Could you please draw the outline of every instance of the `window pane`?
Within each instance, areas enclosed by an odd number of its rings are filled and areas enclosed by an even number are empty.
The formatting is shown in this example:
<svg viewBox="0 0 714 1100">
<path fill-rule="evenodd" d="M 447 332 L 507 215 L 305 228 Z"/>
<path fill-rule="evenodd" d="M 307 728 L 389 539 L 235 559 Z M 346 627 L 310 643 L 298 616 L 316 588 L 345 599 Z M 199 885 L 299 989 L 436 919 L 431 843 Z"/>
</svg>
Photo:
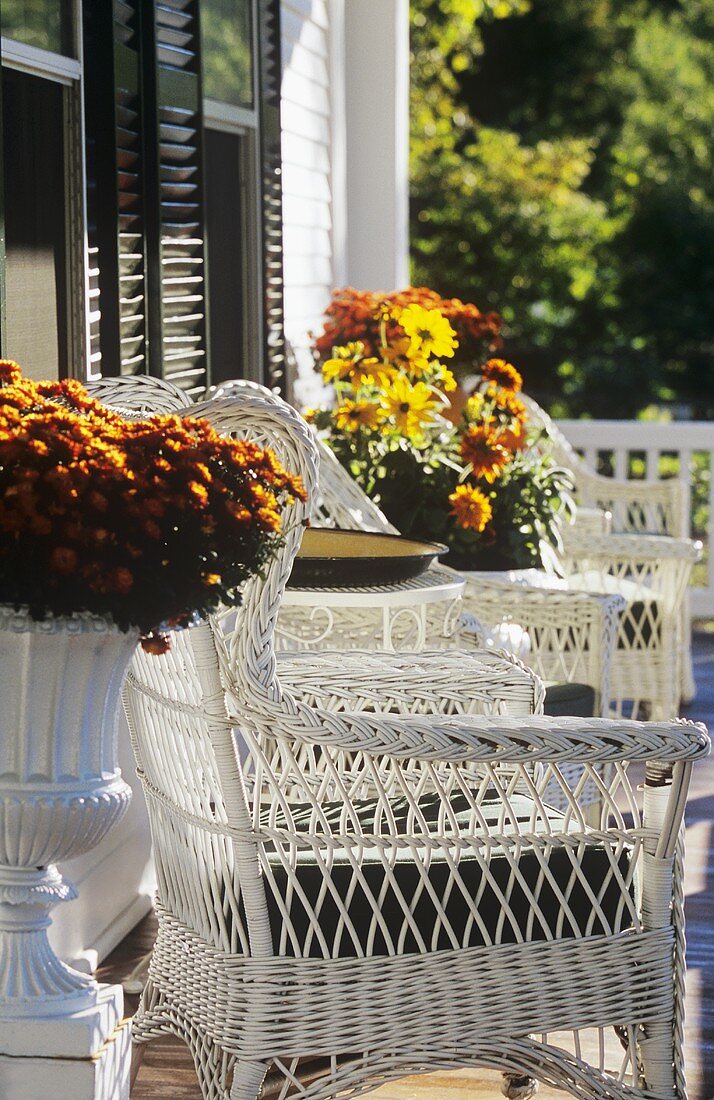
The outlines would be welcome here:
<svg viewBox="0 0 714 1100">
<path fill-rule="evenodd" d="M 18 361 L 28 375 L 37 378 L 54 378 L 67 374 L 67 330 L 64 151 L 63 146 L 63 89 L 54 83 L 6 69 L 3 73 L 2 90 L 4 145 L 6 257 L 6 315 L 7 355 Z"/>
<path fill-rule="evenodd" d="M 205 97 L 236 106 L 253 107 L 253 74 L 251 8 L 251 0 L 203 0 L 201 7 L 201 25 L 203 56 L 203 93 Z"/>
<path fill-rule="evenodd" d="M 209 348 L 211 380 L 214 384 L 244 375 L 243 355 L 244 351 L 244 265 L 245 249 L 244 214 L 240 184 L 242 145 L 245 139 L 237 135 L 208 129 L 205 133 L 205 167 L 206 227 L 208 248 Z"/>
<path fill-rule="evenodd" d="M 3 36 L 14 39 L 29 45 L 69 56 L 73 55 L 71 27 L 71 0 L 0 0 L 0 26 Z"/>
</svg>

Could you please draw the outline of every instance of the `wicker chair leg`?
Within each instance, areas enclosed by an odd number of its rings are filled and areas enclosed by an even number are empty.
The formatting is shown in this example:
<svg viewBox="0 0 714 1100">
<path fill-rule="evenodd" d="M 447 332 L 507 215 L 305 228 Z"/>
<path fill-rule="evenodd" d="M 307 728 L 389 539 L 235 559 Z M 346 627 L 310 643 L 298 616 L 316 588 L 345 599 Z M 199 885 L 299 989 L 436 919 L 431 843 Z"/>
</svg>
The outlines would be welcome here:
<svg viewBox="0 0 714 1100">
<path fill-rule="evenodd" d="M 502 1073 L 501 1092 L 508 1100 L 528 1100 L 536 1094 L 539 1087 L 538 1082 L 527 1074 L 506 1071 Z"/>
<path fill-rule="evenodd" d="M 146 1049 L 146 1043 L 133 1041 L 132 1045 L 132 1049 L 130 1073 L 130 1091 L 133 1090 L 137 1077 L 143 1061 Z"/>
<path fill-rule="evenodd" d="M 230 1100 L 257 1100 L 260 1095 L 263 1082 L 266 1075 L 267 1067 L 265 1063 L 261 1063 L 242 1061 L 236 1061 L 234 1068 L 233 1079 L 230 1094 Z"/>
</svg>

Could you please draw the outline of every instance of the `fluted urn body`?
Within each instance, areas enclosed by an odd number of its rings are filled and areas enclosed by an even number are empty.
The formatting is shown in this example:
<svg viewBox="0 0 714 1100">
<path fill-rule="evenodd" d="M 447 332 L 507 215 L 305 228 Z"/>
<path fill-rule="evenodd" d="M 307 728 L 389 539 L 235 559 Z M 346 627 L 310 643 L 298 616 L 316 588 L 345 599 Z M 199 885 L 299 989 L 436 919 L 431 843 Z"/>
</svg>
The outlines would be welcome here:
<svg viewBox="0 0 714 1100">
<path fill-rule="evenodd" d="M 138 637 L 122 632 L 107 622 L 89 615 L 34 623 L 24 612 L 0 606 L 0 1020 L 71 1014 L 93 1004 L 98 986 L 90 979 L 63 965 L 46 940 L 52 905 L 75 896 L 74 887 L 60 876 L 54 864 L 83 854 L 98 844 L 125 813 L 131 794 L 117 767 L 117 727 L 121 688 Z"/>
</svg>

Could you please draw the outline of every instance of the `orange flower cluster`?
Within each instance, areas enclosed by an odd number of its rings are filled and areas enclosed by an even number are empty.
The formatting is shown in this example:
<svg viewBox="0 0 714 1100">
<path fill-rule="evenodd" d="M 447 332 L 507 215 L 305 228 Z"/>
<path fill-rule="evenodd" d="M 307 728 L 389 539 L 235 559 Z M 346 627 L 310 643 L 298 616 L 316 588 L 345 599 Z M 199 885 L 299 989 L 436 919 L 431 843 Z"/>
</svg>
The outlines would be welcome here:
<svg viewBox="0 0 714 1100">
<path fill-rule="evenodd" d="M 380 321 L 387 310 L 390 343 L 396 341 L 402 333 L 392 314 L 414 303 L 428 310 L 438 309 L 455 330 L 458 343 L 453 365 L 471 368 L 482 358 L 484 349 L 493 350 L 500 348 L 502 321 L 500 315 L 494 312 L 483 313 L 473 304 L 463 302 L 458 299 L 444 299 L 430 288 L 410 288 L 390 293 L 360 291 L 350 288 L 335 290 L 327 310 L 323 331 L 314 343 L 321 360 L 330 357 L 333 347 L 361 340 L 367 357 L 378 354 L 380 342 Z"/>
<path fill-rule="evenodd" d="M 522 386 L 522 377 L 513 365 L 502 359 L 491 359 L 482 367 L 480 384 L 465 404 L 459 438 L 459 453 L 466 466 L 469 477 L 493 486 L 508 469 L 517 453 L 525 448 L 527 411 L 523 402 L 517 395 Z M 456 521 L 460 526 L 481 533 L 492 519 L 492 509 L 489 501 L 476 486 L 462 484 L 449 498 Z"/>
<path fill-rule="evenodd" d="M 284 470 L 272 453 L 249 442 L 222 438 L 203 420 L 174 416 L 128 421 L 89 397 L 78 381 L 34 382 L 24 377 L 16 363 L 0 360 L 0 602 L 27 606 L 34 618 L 88 611 L 111 618 L 122 629 L 137 628 L 147 636 L 164 624 L 181 625 L 239 597 L 238 587 L 264 564 L 279 543 L 282 510 L 305 492 L 297 479 Z M 148 644 L 154 650 L 162 648 L 154 635 Z"/>
<path fill-rule="evenodd" d="M 492 518 L 492 508 L 489 498 L 479 489 L 470 485 L 461 484 L 449 495 L 448 499 L 451 505 L 451 513 L 454 517 L 457 525 L 464 529 L 482 533 Z"/>
<path fill-rule="evenodd" d="M 494 383 L 505 390 L 514 393 L 518 392 L 522 389 L 523 381 L 522 377 L 516 368 L 505 360 L 498 358 L 492 358 L 485 363 L 481 370 L 481 375 L 486 381 Z"/>
</svg>

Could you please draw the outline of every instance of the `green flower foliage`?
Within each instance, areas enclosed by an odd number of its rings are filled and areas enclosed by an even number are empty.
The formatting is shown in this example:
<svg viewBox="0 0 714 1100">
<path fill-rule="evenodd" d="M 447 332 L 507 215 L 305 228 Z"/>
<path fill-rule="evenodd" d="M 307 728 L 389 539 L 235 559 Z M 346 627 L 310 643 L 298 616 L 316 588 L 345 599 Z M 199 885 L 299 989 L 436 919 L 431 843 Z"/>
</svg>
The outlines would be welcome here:
<svg viewBox="0 0 714 1100">
<path fill-rule="evenodd" d="M 558 413 L 630 416 L 654 402 L 685 402 L 694 415 L 714 416 L 711 317 L 714 313 L 714 229 L 710 135 L 714 127 L 714 0 L 522 0 L 508 4 L 412 0 L 412 280 L 500 312 L 505 319 L 508 353 L 522 366 L 532 392 Z"/>
</svg>

